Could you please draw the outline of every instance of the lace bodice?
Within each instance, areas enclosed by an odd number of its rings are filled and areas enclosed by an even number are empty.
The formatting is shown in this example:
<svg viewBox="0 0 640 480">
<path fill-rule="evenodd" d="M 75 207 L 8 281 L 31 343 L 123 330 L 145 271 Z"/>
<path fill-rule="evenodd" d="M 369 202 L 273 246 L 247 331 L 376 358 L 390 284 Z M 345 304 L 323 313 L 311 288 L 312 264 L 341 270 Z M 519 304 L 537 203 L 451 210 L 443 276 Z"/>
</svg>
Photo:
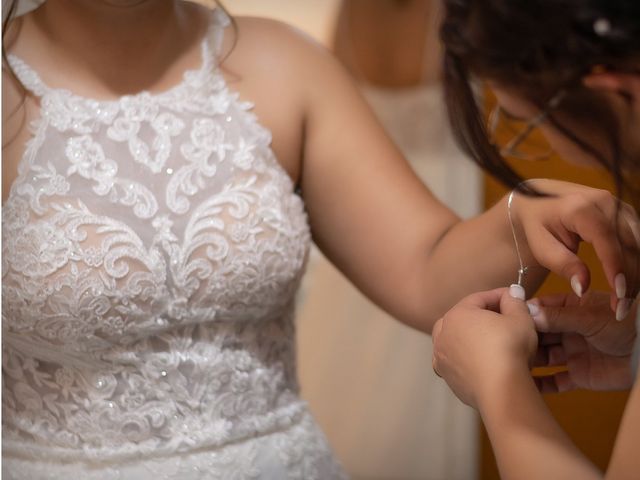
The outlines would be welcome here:
<svg viewBox="0 0 640 480">
<path fill-rule="evenodd" d="M 270 133 L 256 121 L 249 104 L 230 91 L 214 60 L 227 18 L 216 10 L 208 37 L 202 42 L 202 68 L 186 72 L 180 84 L 160 94 L 141 93 L 111 101 L 97 101 L 48 87 L 34 70 L 14 55 L 8 58 L 19 79 L 39 98 L 40 117 L 31 124 L 32 132 L 3 213 L 3 447 L 6 453 L 42 459 L 123 461 L 147 454 L 156 456 L 229 444 L 285 428 L 298 420 L 305 407 L 297 395 L 292 321 L 294 296 L 307 258 L 310 236 L 302 201 L 270 148 Z"/>
</svg>

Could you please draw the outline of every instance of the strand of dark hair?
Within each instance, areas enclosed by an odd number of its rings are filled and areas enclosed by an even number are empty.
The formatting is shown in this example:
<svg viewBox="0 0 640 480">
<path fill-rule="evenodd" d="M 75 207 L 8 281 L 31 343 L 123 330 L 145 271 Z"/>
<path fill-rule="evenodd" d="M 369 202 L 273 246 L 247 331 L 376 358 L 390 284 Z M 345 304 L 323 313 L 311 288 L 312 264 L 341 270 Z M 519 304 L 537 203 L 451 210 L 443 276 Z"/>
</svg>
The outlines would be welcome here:
<svg viewBox="0 0 640 480">
<path fill-rule="evenodd" d="M 490 79 L 504 86 L 511 87 L 542 109 L 549 98 L 562 89 L 567 90 L 569 99 L 579 97 L 581 87 L 586 99 L 571 113 L 582 122 L 594 124 L 610 143 L 610 159 L 564 125 L 554 114 L 548 119 L 554 127 L 609 170 L 619 196 L 638 190 L 634 184 L 640 164 L 639 159 L 631 157 L 621 146 L 620 126 L 616 124 L 611 109 L 592 92 L 584 92 L 581 79 L 598 65 L 610 70 L 623 71 L 640 57 L 640 2 L 635 0 L 445 0 L 445 14 L 441 34 L 445 49 L 445 96 L 451 125 L 460 145 L 483 169 L 509 187 L 518 185 L 520 178 L 491 143 L 487 134 L 484 117 L 473 94 L 472 82 L 473 76 Z M 604 18 L 611 27 L 607 35 L 599 35 L 594 28 L 594 22 Z M 557 114 L 568 113 L 568 102 L 563 100 Z M 627 169 L 635 173 L 630 176 L 626 174 Z"/>
<path fill-rule="evenodd" d="M 14 134 L 8 139 L 3 138 L 2 145 L 3 150 L 17 138 L 26 120 L 26 116 L 25 103 L 28 92 L 24 87 L 9 64 L 6 50 L 7 36 L 10 28 L 14 26 L 12 23 L 15 17 L 18 0 L 13 0 L 9 2 L 3 2 L 2 42 L 2 73 L 8 75 L 8 81 L 12 82 L 19 88 L 21 95 L 20 101 L 12 111 L 8 114 L 7 118 L 2 119 L 3 125 L 6 125 L 6 121 L 21 111 L 22 115 L 20 123 L 20 128 L 17 128 Z M 8 7 L 4 7 L 6 3 L 10 3 Z M 15 25 L 15 28 L 19 29 L 19 25 Z M 17 35 L 17 31 L 12 32 Z M 3 132 L 6 130 L 3 127 Z"/>
</svg>

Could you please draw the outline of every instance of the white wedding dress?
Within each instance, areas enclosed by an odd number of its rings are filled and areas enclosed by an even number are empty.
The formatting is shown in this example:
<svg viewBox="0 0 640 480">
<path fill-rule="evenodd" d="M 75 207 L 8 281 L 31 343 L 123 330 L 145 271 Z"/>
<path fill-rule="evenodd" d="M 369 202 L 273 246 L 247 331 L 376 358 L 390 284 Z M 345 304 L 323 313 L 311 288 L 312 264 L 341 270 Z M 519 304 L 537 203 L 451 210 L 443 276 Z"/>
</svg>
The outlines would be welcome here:
<svg viewBox="0 0 640 480">
<path fill-rule="evenodd" d="M 249 105 L 232 92 L 216 67 L 215 54 L 228 19 L 220 10 L 214 12 L 208 37 L 202 42 L 203 67 L 186 73 L 180 84 L 160 94 L 141 93 L 111 101 L 93 100 L 47 86 L 34 70 L 14 55 L 8 58 L 19 79 L 39 99 L 40 111 L 3 211 L 3 310 L 3 479 L 154 479 L 298 479 L 303 480 L 344 478 L 323 436 L 297 392 L 293 322 L 294 300 L 309 252 L 310 234 L 302 200 L 270 149 L 271 133 L 258 123 Z"/>
</svg>

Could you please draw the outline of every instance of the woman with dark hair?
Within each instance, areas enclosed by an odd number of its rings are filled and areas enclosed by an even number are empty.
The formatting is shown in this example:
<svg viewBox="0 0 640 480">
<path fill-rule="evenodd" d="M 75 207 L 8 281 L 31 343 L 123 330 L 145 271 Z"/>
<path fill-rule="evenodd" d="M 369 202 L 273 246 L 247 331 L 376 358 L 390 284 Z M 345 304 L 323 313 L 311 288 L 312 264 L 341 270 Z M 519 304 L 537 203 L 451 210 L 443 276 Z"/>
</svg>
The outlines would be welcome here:
<svg viewBox="0 0 640 480">
<path fill-rule="evenodd" d="M 7 52 L 3 88 L 3 478 L 56 479 L 332 479 L 344 476 L 297 390 L 293 323 L 295 293 L 305 265 L 310 239 L 367 295 L 401 321 L 427 332 L 444 310 L 470 292 L 508 284 L 518 264 L 512 245 L 510 217 L 521 236 L 521 253 L 532 268 L 528 279 L 534 288 L 548 268 L 570 278 L 577 291 L 588 289 L 589 270 L 575 255 L 579 237 L 594 244 L 610 280 L 612 309 L 624 304 L 626 293 L 614 288 L 617 279 L 631 278 L 624 264 L 625 243 L 615 235 L 616 198 L 605 192 L 560 182 L 539 182 L 536 186 L 556 194 L 543 199 L 518 196 L 508 217 L 506 198 L 484 214 L 464 223 L 437 201 L 412 173 L 334 58 L 288 28 L 262 19 L 240 18 L 233 23 L 220 7 L 213 12 L 188 2 L 161 0 L 47 0 L 41 7 L 9 23 L 3 44 Z"/>
<path fill-rule="evenodd" d="M 630 0 L 549 0 L 527 1 L 495 0 L 447 0 L 442 34 L 446 51 L 446 72 L 449 115 L 462 144 L 484 168 L 516 188 L 519 180 L 502 157 L 543 158 L 552 150 L 571 162 L 600 166 L 611 172 L 620 192 L 637 204 L 640 151 L 640 3 Z M 557 296 L 524 302 L 525 292 L 516 284 L 508 290 L 495 290 L 471 295 L 447 313 L 433 328 L 434 368 L 464 402 L 478 409 L 488 430 L 503 479 L 575 478 L 586 479 L 603 477 L 568 438 L 547 410 L 539 392 L 556 392 L 579 388 L 602 390 L 633 388 L 605 478 L 637 478 L 640 473 L 637 445 L 640 440 L 640 384 L 637 380 L 639 344 L 636 325 L 640 319 L 634 299 L 638 286 L 621 280 L 615 287 L 627 297 L 617 316 L 609 312 L 607 297 L 597 293 Z M 483 79 L 496 94 L 497 106 L 486 123 L 472 95 L 471 78 Z M 532 378 L 530 366 L 563 366 L 567 369 L 546 377 Z M 636 251 L 628 251 L 624 259 L 629 271 L 639 272 L 640 259 Z M 640 230 L 632 223 L 633 242 L 640 243 Z M 526 141 L 538 128 L 541 134 L 532 144 Z M 500 129 L 505 142 L 498 142 L 494 133 Z"/>
</svg>

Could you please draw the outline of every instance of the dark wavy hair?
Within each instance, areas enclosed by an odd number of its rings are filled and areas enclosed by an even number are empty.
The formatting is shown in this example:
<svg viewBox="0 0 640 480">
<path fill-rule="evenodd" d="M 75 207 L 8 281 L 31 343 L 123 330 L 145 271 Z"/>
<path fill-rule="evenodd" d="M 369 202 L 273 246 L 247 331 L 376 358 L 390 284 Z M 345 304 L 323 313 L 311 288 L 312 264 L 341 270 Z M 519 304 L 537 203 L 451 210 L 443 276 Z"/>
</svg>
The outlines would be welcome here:
<svg viewBox="0 0 640 480">
<path fill-rule="evenodd" d="M 640 57 L 640 0 L 444 0 L 446 11 L 440 34 L 445 48 L 444 72 L 446 101 L 451 125 L 462 148 L 486 171 L 510 187 L 516 187 L 522 179 L 504 160 L 489 139 L 484 116 L 474 94 L 473 78 L 488 79 L 511 89 L 542 109 L 552 96 L 563 89 L 568 93 L 549 117 L 549 121 L 568 138 L 596 159 L 610 171 L 619 194 L 629 192 L 637 199 L 637 186 L 630 178 L 637 178 L 640 158 L 632 158 L 623 149 L 620 126 L 603 96 L 582 86 L 581 79 L 595 68 L 627 72 Z M 613 158 L 607 158 L 585 138 L 581 138 L 564 125 L 560 118 L 570 118 L 583 125 L 592 125 L 605 135 Z M 609 26 L 604 33 L 596 24 Z"/>
</svg>

